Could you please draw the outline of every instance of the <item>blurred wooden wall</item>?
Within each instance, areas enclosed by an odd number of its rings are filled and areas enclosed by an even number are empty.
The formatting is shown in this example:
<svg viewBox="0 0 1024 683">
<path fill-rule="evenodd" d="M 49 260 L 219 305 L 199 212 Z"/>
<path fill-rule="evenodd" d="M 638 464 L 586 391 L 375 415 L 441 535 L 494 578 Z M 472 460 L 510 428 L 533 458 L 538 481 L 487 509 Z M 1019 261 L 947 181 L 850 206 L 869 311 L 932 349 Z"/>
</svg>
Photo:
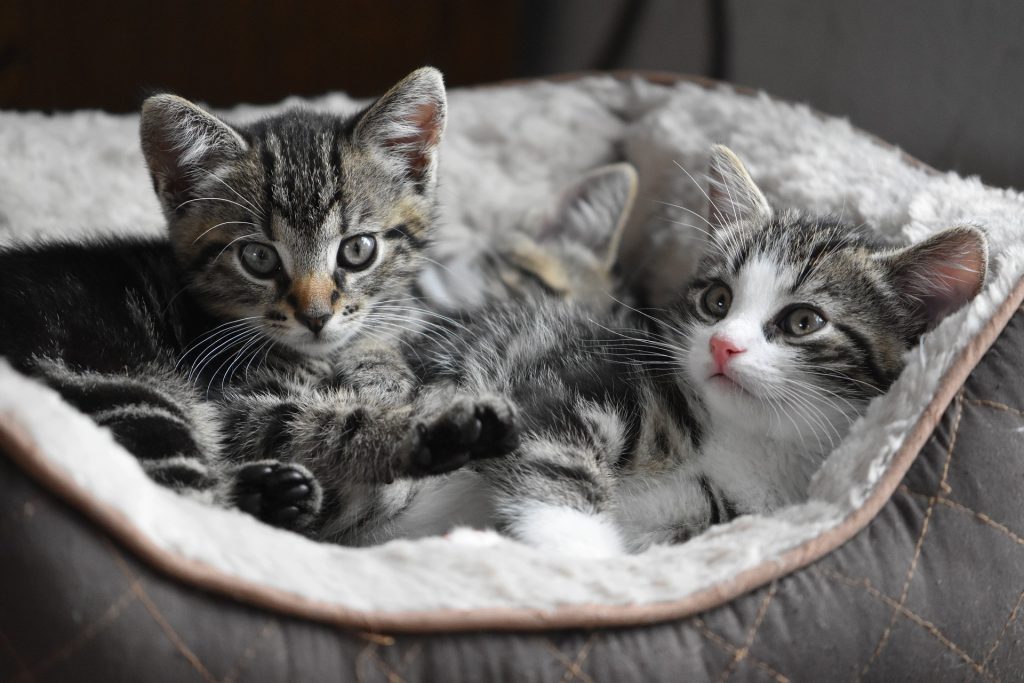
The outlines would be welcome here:
<svg viewBox="0 0 1024 683">
<path fill-rule="evenodd" d="M 133 111 L 149 91 L 168 90 L 215 105 L 277 101 L 288 95 L 313 95 L 340 89 L 358 95 L 374 95 L 414 68 L 428 63 L 443 69 L 450 85 L 464 85 L 518 76 L 526 33 L 524 19 L 530 6 L 514 0 L 442 0 L 431 2 L 403 2 L 399 0 L 307 2 L 296 0 L 266 0 L 145 2 L 138 0 L 88 1 L 0 0 L 0 108 L 39 109 L 101 108 L 113 111 Z"/>
<path fill-rule="evenodd" d="M 1024 2 L 957 0 L 493 0 L 179 0 L 161 3 L 123 0 L 0 0 L 0 107 L 45 110 L 95 107 L 116 111 L 134 110 L 149 91 L 164 89 L 215 105 L 277 101 L 289 95 L 314 95 L 338 89 L 365 96 L 377 94 L 413 68 L 429 63 L 442 69 L 452 86 L 584 69 L 641 68 L 707 75 L 755 87 L 848 118 L 938 168 L 978 174 L 987 182 L 1024 188 L 1024 137 L 1018 133 L 1024 120 Z"/>
</svg>

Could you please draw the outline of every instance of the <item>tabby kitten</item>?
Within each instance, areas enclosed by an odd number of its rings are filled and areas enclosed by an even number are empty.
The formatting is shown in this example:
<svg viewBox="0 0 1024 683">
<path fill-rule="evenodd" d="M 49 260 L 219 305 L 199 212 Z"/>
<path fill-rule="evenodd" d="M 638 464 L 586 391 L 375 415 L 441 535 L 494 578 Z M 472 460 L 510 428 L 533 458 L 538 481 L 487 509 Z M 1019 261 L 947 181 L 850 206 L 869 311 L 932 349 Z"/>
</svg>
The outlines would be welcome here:
<svg viewBox="0 0 1024 683">
<path fill-rule="evenodd" d="M 899 375 L 905 354 L 921 335 L 977 294 L 985 279 L 987 255 L 985 235 L 971 227 L 950 228 L 913 247 L 891 248 L 835 218 L 811 218 L 795 212 L 774 212 L 735 155 L 724 147 L 715 147 L 711 164 L 709 240 L 695 280 L 671 310 L 639 313 L 620 306 L 604 313 L 551 297 L 526 305 L 493 305 L 469 319 L 466 331 L 421 358 L 426 382 L 470 392 L 501 392 L 517 404 L 524 429 L 520 447 L 506 460 L 481 462 L 431 487 L 434 500 L 421 501 L 391 526 L 401 532 L 419 528 L 444 529 L 455 523 L 494 527 L 540 549 L 584 556 L 607 556 L 657 543 L 679 541 L 738 514 L 764 512 L 803 499 L 811 476 L 871 398 L 884 392 Z M 453 508 L 466 514 L 444 518 Z"/>
<path fill-rule="evenodd" d="M 635 168 L 625 162 L 598 167 L 583 175 L 560 190 L 554 200 L 527 210 L 515 223 L 515 229 L 482 231 L 480 245 L 467 247 L 465 240 L 437 245 L 437 260 L 424 267 L 417 281 L 418 292 L 433 310 L 452 315 L 463 315 L 487 305 L 510 299 L 525 303 L 548 295 L 596 309 L 606 308 L 613 301 L 607 294 L 617 288 L 613 276 L 613 268 L 624 228 L 635 198 L 637 181 Z"/>
<path fill-rule="evenodd" d="M 293 528 L 308 528 L 336 501 L 316 483 L 346 478 L 373 483 L 445 471 L 496 445 L 481 441 L 481 421 L 490 422 L 489 435 L 511 426 L 488 407 L 466 402 L 428 414 L 408 402 L 412 379 L 395 346 L 366 323 L 378 306 L 407 296 L 435 227 L 437 149 L 445 126 L 446 99 L 440 72 L 427 68 L 414 72 L 364 111 L 348 118 L 295 109 L 246 126 L 232 126 L 185 100 L 168 94 L 148 98 L 141 112 L 141 143 L 168 225 L 168 240 L 120 239 L 8 249 L 0 255 L 0 353 L 21 370 L 43 379 L 138 457 L 147 473 L 160 484 L 240 507 L 269 522 Z M 335 376 L 338 368 L 347 370 L 348 385 Z"/>
</svg>

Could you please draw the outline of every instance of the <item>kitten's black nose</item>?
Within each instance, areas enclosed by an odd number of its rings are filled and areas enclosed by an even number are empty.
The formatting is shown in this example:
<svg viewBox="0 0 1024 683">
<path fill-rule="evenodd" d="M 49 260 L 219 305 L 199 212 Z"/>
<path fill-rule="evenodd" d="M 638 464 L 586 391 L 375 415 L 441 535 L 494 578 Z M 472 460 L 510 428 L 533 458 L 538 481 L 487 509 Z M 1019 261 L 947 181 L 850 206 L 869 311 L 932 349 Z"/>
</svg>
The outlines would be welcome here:
<svg viewBox="0 0 1024 683">
<path fill-rule="evenodd" d="M 329 314 L 314 316 L 308 316 L 296 311 L 295 315 L 296 319 L 308 328 L 315 334 L 319 334 L 332 316 Z"/>
</svg>

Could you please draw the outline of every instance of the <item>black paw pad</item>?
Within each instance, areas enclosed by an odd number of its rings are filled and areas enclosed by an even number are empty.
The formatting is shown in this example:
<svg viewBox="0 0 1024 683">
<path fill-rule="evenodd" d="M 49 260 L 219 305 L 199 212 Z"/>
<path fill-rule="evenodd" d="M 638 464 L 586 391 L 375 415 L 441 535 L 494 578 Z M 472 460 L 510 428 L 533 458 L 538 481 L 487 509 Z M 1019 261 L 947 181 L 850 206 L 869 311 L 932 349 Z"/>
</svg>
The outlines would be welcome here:
<svg viewBox="0 0 1024 683">
<path fill-rule="evenodd" d="M 442 452 L 454 452 L 467 451 L 478 441 L 482 429 L 482 425 L 474 413 L 467 411 L 458 411 L 457 413 L 445 415 L 426 429 L 425 441 L 432 450 Z"/>
<path fill-rule="evenodd" d="M 237 474 L 235 488 L 235 500 L 238 508 L 271 525 L 291 530 L 302 530 L 311 524 L 319 511 L 320 499 L 319 487 L 314 478 L 305 469 L 295 465 L 278 463 L 245 466 Z"/>
<path fill-rule="evenodd" d="M 415 474 L 428 475 L 440 474 L 460 468 L 471 460 L 470 449 L 479 437 L 482 426 L 471 411 L 452 411 L 431 424 L 417 426 L 418 442 L 413 452 L 412 462 Z"/>
<path fill-rule="evenodd" d="M 471 450 L 472 456 L 478 458 L 498 457 L 514 451 L 520 445 L 520 428 L 514 413 L 501 414 L 492 406 L 484 404 L 476 406 L 475 415 L 481 426 L 480 433 Z"/>
</svg>

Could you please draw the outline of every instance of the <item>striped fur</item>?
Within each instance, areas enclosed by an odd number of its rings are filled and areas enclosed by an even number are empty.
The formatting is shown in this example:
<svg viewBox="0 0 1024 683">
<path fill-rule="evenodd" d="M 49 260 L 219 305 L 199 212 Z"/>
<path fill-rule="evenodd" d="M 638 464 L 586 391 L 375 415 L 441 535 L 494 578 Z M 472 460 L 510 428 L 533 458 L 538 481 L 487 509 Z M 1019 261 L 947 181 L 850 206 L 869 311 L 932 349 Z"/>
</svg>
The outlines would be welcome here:
<svg viewBox="0 0 1024 683">
<path fill-rule="evenodd" d="M 984 235 L 974 228 L 952 228 L 918 245 L 900 248 L 880 244 L 840 220 L 773 212 L 738 160 L 725 148 L 715 148 L 711 172 L 709 242 L 695 280 L 670 311 L 639 312 L 623 306 L 587 307 L 549 295 L 522 303 L 496 303 L 475 313 L 457 337 L 425 358 L 423 372 L 427 382 L 455 386 L 466 393 L 492 392 L 512 398 L 525 427 L 520 447 L 508 458 L 480 463 L 415 491 L 387 530 L 404 536 L 442 531 L 455 524 L 491 525 L 545 551 L 600 557 L 683 540 L 739 514 L 768 511 L 802 498 L 811 475 L 871 397 L 886 390 L 899 374 L 904 353 L 931 327 L 975 295 L 984 281 L 987 258 Z M 717 351 L 723 338 L 732 344 L 726 356 Z M 707 298 L 725 287 L 728 300 Z M 796 335 L 794 324 L 812 331 Z"/>
<path fill-rule="evenodd" d="M 416 395 L 423 406 L 447 404 L 451 395 L 469 396 L 502 412 L 531 403 L 527 397 L 513 394 L 507 385 L 483 373 L 470 382 L 458 369 L 497 363 L 510 373 L 518 363 L 526 377 L 548 378 L 568 393 L 578 378 L 560 364 L 566 362 L 540 352 L 577 345 L 579 368 L 583 372 L 598 340 L 586 338 L 592 327 L 588 318 L 595 311 L 608 311 L 615 301 L 607 295 L 614 287 L 612 268 L 619 238 L 635 197 L 636 175 L 631 166 L 618 164 L 595 170 L 566 187 L 549 206 L 525 216 L 520 228 L 492 239 L 488 250 L 474 260 L 450 260 L 443 268 L 429 269 L 421 281 L 431 300 L 445 314 L 427 313 L 427 319 L 447 326 L 434 325 L 411 356 L 425 384 Z M 331 538 L 349 544 L 369 544 L 397 536 L 416 536 L 442 532 L 455 523 L 480 524 L 493 523 L 493 504 L 477 472 L 467 471 L 418 483 L 405 481 L 384 487 L 352 487 Z M 561 409 L 567 400 L 552 400 L 551 433 L 557 438 L 562 421 L 572 419 L 575 412 Z M 576 313 L 578 327 L 542 323 L 546 311 L 559 320 L 567 310 Z M 510 477 L 502 484 L 509 498 L 519 498 L 525 491 Z M 623 402 L 640 401 L 622 381 Z M 554 466 L 543 470 L 561 484 L 563 471 Z M 546 331 L 561 329 L 562 336 L 548 336 Z M 624 378 L 631 370 L 622 365 Z"/>
</svg>

